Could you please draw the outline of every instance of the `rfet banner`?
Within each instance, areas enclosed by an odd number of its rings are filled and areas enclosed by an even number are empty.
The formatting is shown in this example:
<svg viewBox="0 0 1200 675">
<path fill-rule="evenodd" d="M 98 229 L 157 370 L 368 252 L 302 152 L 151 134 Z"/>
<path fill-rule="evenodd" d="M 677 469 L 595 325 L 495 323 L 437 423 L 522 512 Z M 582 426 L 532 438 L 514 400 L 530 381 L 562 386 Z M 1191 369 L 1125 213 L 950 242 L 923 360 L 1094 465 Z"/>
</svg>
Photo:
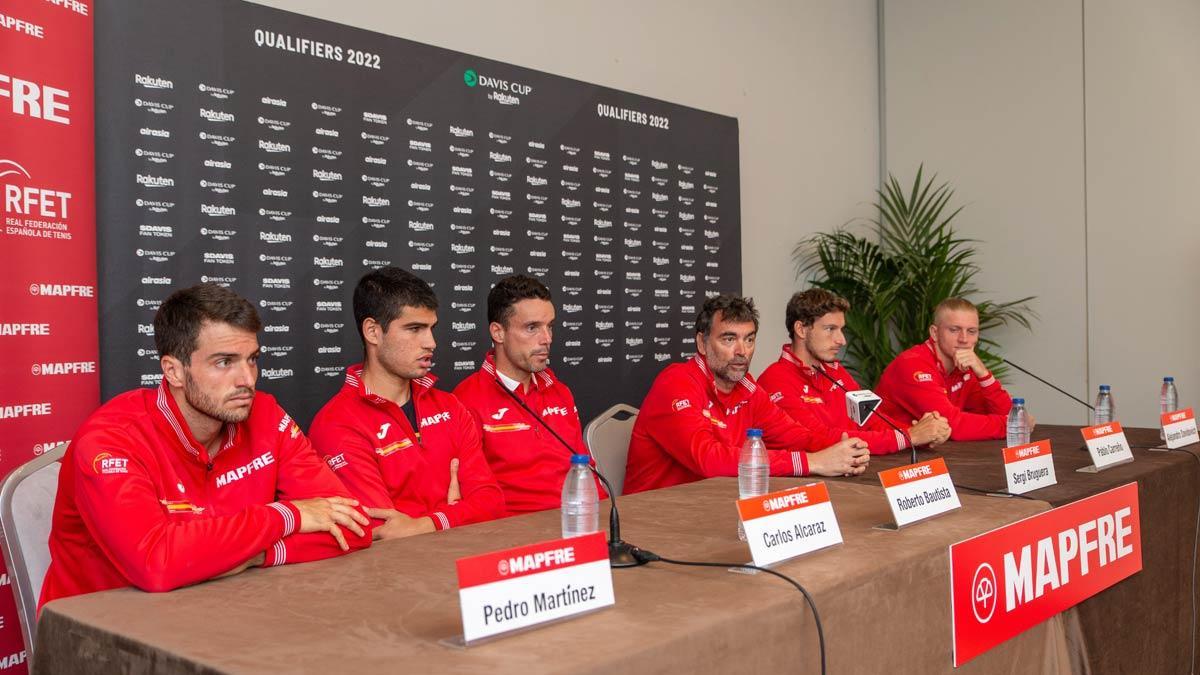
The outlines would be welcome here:
<svg viewBox="0 0 1200 675">
<path fill-rule="evenodd" d="M 954 666 L 960 665 L 1008 639 L 1142 570 L 1138 484 L 1130 483 L 951 545 L 950 549 Z"/>
<path fill-rule="evenodd" d="M 99 402 L 95 219 L 92 0 L 0 0 L 0 219 L 0 410 L 0 475 L 64 441 Z M 0 591 L 0 671 L 16 666 L 24 671 L 22 641 L 11 593 Z"/>
</svg>

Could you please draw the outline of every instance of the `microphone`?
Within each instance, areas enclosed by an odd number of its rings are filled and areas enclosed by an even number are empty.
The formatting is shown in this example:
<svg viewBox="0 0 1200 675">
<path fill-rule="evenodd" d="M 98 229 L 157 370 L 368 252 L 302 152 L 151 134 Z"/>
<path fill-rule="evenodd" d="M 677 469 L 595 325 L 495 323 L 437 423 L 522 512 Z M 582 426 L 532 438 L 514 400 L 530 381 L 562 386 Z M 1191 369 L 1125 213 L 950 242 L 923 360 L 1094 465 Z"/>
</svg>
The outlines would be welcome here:
<svg viewBox="0 0 1200 675">
<path fill-rule="evenodd" d="M 610 533 L 608 545 L 610 564 L 611 568 L 625 568 L 643 565 L 654 560 L 653 554 L 621 539 L 619 514 L 617 504 L 616 495 L 610 483 L 594 466 L 589 463 L 589 469 L 601 482 L 607 491 L 610 499 Z M 494 380 L 501 389 L 555 438 L 572 455 L 577 454 L 574 448 L 566 441 L 538 414 L 533 410 L 511 390 L 496 376 Z"/>
<path fill-rule="evenodd" d="M 861 428 L 873 413 L 902 436 L 910 447 L 910 464 L 917 464 L 917 450 L 907 430 L 903 429 L 877 409 L 882 402 L 882 398 L 869 390 L 863 390 L 851 391 L 824 371 L 823 367 L 814 367 L 813 370 L 820 374 L 845 393 L 848 416 Z"/>
<path fill-rule="evenodd" d="M 1088 408 L 1089 410 L 1094 411 L 1094 406 L 1079 398 L 1022 367 L 1005 358 L 1000 359 L 1006 364 L 1013 367 L 1026 374 Z"/>
</svg>

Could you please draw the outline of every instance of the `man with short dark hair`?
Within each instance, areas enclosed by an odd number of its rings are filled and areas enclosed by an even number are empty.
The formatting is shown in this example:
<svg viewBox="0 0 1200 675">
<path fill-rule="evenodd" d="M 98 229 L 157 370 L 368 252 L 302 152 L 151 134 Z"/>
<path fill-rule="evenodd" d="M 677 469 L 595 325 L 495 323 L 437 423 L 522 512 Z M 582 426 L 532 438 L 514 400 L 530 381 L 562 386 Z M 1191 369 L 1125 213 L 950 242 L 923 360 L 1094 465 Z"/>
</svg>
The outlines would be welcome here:
<svg viewBox="0 0 1200 675">
<path fill-rule="evenodd" d="M 488 294 L 488 319 L 493 348 L 485 356 L 480 369 L 462 382 L 454 391 L 473 413 L 482 432 L 484 452 L 505 494 L 510 514 L 556 508 L 561 505 L 561 491 L 572 453 L 588 454 L 573 394 L 549 369 L 555 311 L 549 290 L 538 279 L 525 275 L 513 275 L 499 280 Z M 607 496 L 601 486 L 596 485 L 601 499 Z"/>
<path fill-rule="evenodd" d="M 751 299 L 727 293 L 709 298 L 703 305 L 696 321 L 697 354 L 687 362 L 669 365 L 654 381 L 643 403 L 633 429 L 628 458 L 624 492 L 631 493 L 719 476 L 736 476 L 740 451 L 748 428 L 761 428 L 768 450 L 770 475 L 782 476 L 823 475 L 838 476 L 862 474 L 870 458 L 867 443 L 832 428 L 808 429 L 790 418 L 769 400 L 767 393 L 748 375 L 758 328 L 758 314 Z"/>
<path fill-rule="evenodd" d="M 858 390 L 858 383 L 836 358 L 847 341 L 844 333 L 846 312 L 850 309 L 848 301 L 824 289 L 812 288 L 793 295 L 786 308 L 786 321 L 790 342 L 784 345 L 779 360 L 769 366 L 758 378 L 759 385 L 767 390 L 771 400 L 795 420 L 808 427 L 832 427 L 853 433 L 869 444 L 872 454 L 887 454 L 909 447 L 906 438 L 874 414 L 861 429 L 850 419 L 846 411 L 845 390 Z M 937 412 L 927 412 L 906 431 L 914 446 L 935 446 L 946 441 L 950 434 L 950 426 Z M 904 418 L 896 424 L 907 426 Z"/>
<path fill-rule="evenodd" d="M 310 430 L 315 447 L 376 521 L 375 539 L 400 538 L 493 519 L 504 515 L 504 498 L 481 451 L 479 433 L 469 412 L 453 394 L 434 388 L 432 370 L 438 302 L 433 290 L 425 281 L 405 270 L 387 266 L 364 275 L 355 288 L 353 303 L 356 323 L 364 348 L 364 363 L 348 367 L 344 385 L 316 416 Z"/>
<path fill-rule="evenodd" d="M 119 395 L 94 412 L 78 431 L 63 460 L 49 544 L 52 559 L 42 590 L 41 603 L 64 597 L 130 585 L 148 591 L 164 591 L 241 571 L 253 565 L 270 566 L 325 558 L 370 545 L 369 520 L 313 450 L 299 428 L 270 395 L 256 391 L 259 318 L 252 304 L 225 288 L 209 282 L 175 292 L 160 306 L 153 324 L 164 378 L 157 389 L 139 389 Z"/>
<path fill-rule="evenodd" d="M 877 391 L 884 401 L 880 409 L 886 414 L 901 418 L 913 418 L 922 411 L 936 411 L 950 423 L 952 440 L 965 441 L 1006 438 L 1007 415 L 1011 406 L 1011 397 L 973 351 L 979 339 L 979 316 L 975 306 L 963 298 L 949 298 L 941 302 L 935 309 L 928 340 L 899 354 L 882 373 Z"/>
</svg>

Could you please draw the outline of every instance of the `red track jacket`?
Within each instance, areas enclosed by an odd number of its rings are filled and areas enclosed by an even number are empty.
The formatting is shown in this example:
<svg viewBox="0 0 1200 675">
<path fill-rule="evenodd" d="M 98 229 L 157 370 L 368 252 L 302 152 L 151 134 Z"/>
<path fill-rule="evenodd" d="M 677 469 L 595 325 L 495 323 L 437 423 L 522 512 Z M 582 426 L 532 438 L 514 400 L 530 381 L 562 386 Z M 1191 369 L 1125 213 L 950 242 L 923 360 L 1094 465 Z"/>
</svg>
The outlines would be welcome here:
<svg viewBox="0 0 1200 675">
<path fill-rule="evenodd" d="M 889 454 L 908 447 L 903 435 L 897 432 L 876 416 L 872 416 L 864 427 L 858 427 L 846 413 L 845 392 L 806 364 L 794 354 L 790 344 L 784 344 L 779 360 L 769 366 L 757 379 L 758 384 L 768 392 L 770 399 L 796 421 L 810 428 L 832 428 L 846 432 L 866 442 L 872 454 Z M 852 375 L 838 362 L 823 364 L 824 372 L 852 392 L 860 388 Z M 906 429 L 908 420 L 892 420 Z"/>
<path fill-rule="evenodd" d="M 493 351 L 489 351 L 480 369 L 459 384 L 454 393 L 472 413 L 482 431 L 484 453 L 503 491 L 509 513 L 517 513 L 559 508 L 564 480 L 570 467 L 570 452 L 534 418 L 511 397 L 496 373 Z M 582 429 L 574 399 L 568 387 L 556 378 L 550 368 L 534 375 L 528 392 L 522 392 L 520 387 L 511 392 L 536 413 L 579 454 L 588 454 L 582 435 Z M 601 485 L 596 484 L 600 500 L 608 497 Z"/>
<path fill-rule="evenodd" d="M 505 513 L 503 495 L 483 455 L 479 432 L 468 410 L 454 395 L 433 388 L 434 376 L 430 375 L 411 381 L 414 409 L 420 425 L 420 433 L 415 433 L 403 411 L 395 403 L 372 393 L 362 380 L 362 364 L 348 367 L 344 386 L 318 413 L 310 429 L 311 441 L 337 475 L 364 506 L 395 509 L 415 518 L 430 517 L 438 530 L 502 517 Z M 447 503 L 451 459 L 459 458 L 458 480 L 462 499 L 452 505 Z"/>
<path fill-rule="evenodd" d="M 630 493 L 670 486 L 716 476 L 736 476 L 739 457 L 747 428 L 761 428 L 770 456 L 770 475 L 799 476 L 808 474 L 807 450 L 822 449 L 840 440 L 841 432 L 830 429 L 811 430 L 797 423 L 770 401 L 767 393 L 747 375 L 730 394 L 719 393 L 703 356 L 696 354 L 690 361 L 668 365 L 655 380 L 643 403 L 633 429 L 628 456 L 624 492 Z"/>
<path fill-rule="evenodd" d="M 215 459 L 194 439 L 164 382 L 158 389 L 139 389 L 117 396 L 92 414 L 78 431 L 63 460 L 49 543 L 52 559 L 42 589 L 41 604 L 64 597 L 130 585 L 149 591 L 166 591 L 217 576 L 266 551 L 264 567 L 327 558 L 343 553 L 329 533 L 293 534 L 299 525 L 299 511 L 286 500 L 351 495 L 318 457 L 299 428 L 269 394 L 257 392 L 247 421 L 226 425 L 225 442 Z M 352 550 L 369 546 L 371 535 L 360 537 L 342 528 Z"/>
<path fill-rule="evenodd" d="M 980 381 L 970 370 L 964 371 L 957 368 L 947 374 L 935 352 L 936 346 L 931 339 L 903 352 L 885 369 L 876 391 L 883 399 L 882 410 L 894 419 L 918 419 L 924 411 L 936 411 L 948 420 L 952 430 L 951 439 L 961 441 L 1005 439 L 1007 415 L 1011 405 L 1011 397 L 990 373 Z"/>
</svg>

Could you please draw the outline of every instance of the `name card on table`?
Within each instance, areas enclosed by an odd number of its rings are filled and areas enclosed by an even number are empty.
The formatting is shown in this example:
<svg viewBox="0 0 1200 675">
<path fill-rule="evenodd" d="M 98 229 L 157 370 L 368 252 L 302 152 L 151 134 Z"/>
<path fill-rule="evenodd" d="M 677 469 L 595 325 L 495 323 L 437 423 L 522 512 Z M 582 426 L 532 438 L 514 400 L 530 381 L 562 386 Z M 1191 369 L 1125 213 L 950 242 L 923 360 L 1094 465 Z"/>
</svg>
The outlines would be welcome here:
<svg viewBox="0 0 1200 675">
<path fill-rule="evenodd" d="M 1193 409 L 1189 407 L 1183 410 L 1165 413 L 1161 415 L 1161 424 L 1167 448 L 1174 449 L 1200 442 L 1200 434 L 1197 430 L 1197 426 L 1194 416 Z"/>
<path fill-rule="evenodd" d="M 1092 459 L 1094 467 L 1084 467 L 1078 470 L 1084 472 L 1094 472 L 1118 464 L 1133 461 L 1134 457 L 1122 428 L 1119 422 L 1115 421 L 1083 428 L 1081 432 Z"/>
<path fill-rule="evenodd" d="M 1142 570 L 1140 516 L 1137 483 L 1129 483 L 981 534 L 950 546 L 953 663 L 956 668 L 986 651 Z"/>
<path fill-rule="evenodd" d="M 598 532 L 578 537 L 548 541 L 456 560 L 464 640 L 469 642 L 610 606 L 615 602 L 605 533 Z"/>
<path fill-rule="evenodd" d="M 948 472 L 944 459 L 937 458 L 929 461 L 882 471 L 878 474 L 897 526 L 900 527 L 962 507 Z"/>
<path fill-rule="evenodd" d="M 840 543 L 843 539 L 832 507 L 826 483 L 818 482 L 760 496 L 737 500 L 737 507 L 750 548 L 755 566 L 764 566 Z"/>
<path fill-rule="evenodd" d="M 1019 494 L 1057 484 L 1050 440 L 1043 440 L 1035 443 L 1004 448 L 1003 453 L 1008 493 Z"/>
</svg>

